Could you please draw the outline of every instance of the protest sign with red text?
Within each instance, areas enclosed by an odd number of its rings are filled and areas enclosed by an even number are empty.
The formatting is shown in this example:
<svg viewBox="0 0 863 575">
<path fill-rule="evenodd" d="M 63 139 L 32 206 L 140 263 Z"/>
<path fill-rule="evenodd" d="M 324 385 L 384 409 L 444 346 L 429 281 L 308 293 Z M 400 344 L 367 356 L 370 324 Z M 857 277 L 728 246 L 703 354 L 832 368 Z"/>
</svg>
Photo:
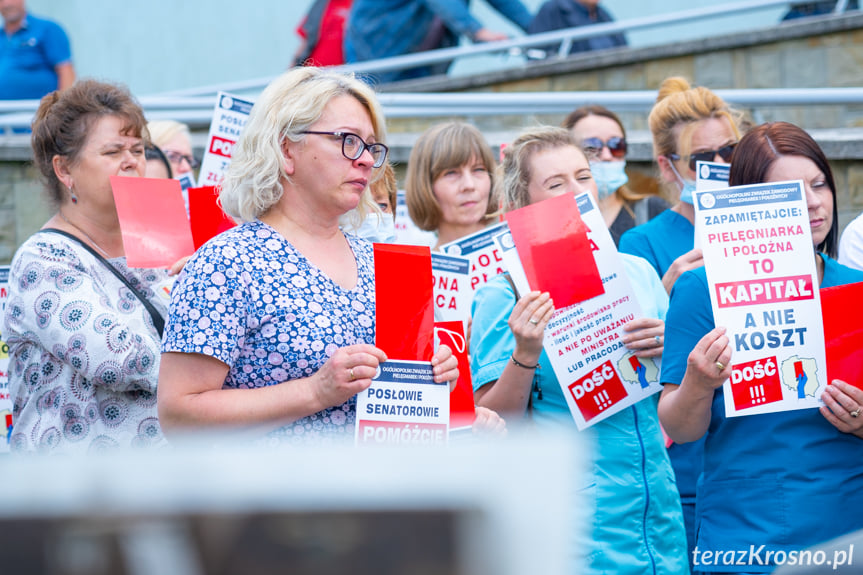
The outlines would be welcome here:
<svg viewBox="0 0 863 575">
<path fill-rule="evenodd" d="M 726 328 L 732 349 L 732 377 L 723 385 L 726 417 L 818 407 L 827 381 L 824 340 L 817 275 L 806 199 L 802 181 L 741 186 L 695 193 L 694 202 L 715 324 Z"/>
<path fill-rule="evenodd" d="M 220 185 L 232 157 L 234 147 L 247 121 L 254 102 L 223 92 L 218 92 L 212 120 L 207 139 L 207 144 L 200 168 L 198 186 L 207 186 Z"/>
<path fill-rule="evenodd" d="M 556 206 L 549 218 L 581 217 L 592 251 L 584 257 L 592 258 L 604 291 L 596 296 L 557 310 L 545 330 L 543 346 L 559 382 L 571 413 L 579 429 L 585 429 L 661 390 L 659 379 L 659 362 L 652 359 L 635 357 L 622 343 L 623 325 L 643 315 L 624 269 L 624 265 L 598 209 L 588 193 L 574 197 L 575 211 L 571 216 Z M 517 289 L 521 294 L 531 289 L 510 232 L 498 236 L 496 240 Z M 589 267 L 576 261 L 566 261 L 567 267 Z"/>
</svg>

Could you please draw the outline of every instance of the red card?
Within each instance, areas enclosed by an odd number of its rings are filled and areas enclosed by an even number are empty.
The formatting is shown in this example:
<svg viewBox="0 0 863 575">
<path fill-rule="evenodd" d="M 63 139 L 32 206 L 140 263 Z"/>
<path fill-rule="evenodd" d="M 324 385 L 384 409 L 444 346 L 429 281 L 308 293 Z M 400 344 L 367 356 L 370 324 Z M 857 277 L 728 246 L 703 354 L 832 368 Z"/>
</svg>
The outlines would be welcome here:
<svg viewBox="0 0 863 575">
<path fill-rule="evenodd" d="M 179 181 L 171 179 L 146 178 L 110 176 L 128 267 L 167 268 L 183 257 L 191 255 L 194 251 L 193 241 Z"/>
<path fill-rule="evenodd" d="M 237 225 L 223 210 L 218 202 L 218 188 L 214 186 L 188 188 L 189 210 L 189 215 L 194 246 L 196 250 L 213 237 L 226 230 Z"/>
<path fill-rule="evenodd" d="M 383 350 L 389 358 L 403 360 L 430 361 L 433 354 L 433 283 L 430 248 L 423 246 L 374 244 L 374 254 L 376 297 L 376 346 Z"/>
<path fill-rule="evenodd" d="M 827 376 L 829 381 L 840 379 L 863 390 L 863 320 L 863 316 L 860 312 L 860 303 L 863 298 L 863 282 L 821 289 L 820 292 L 825 342 L 826 346 Z"/>
<path fill-rule="evenodd" d="M 604 289 L 593 255 L 586 227 L 583 222 L 574 195 L 567 193 L 507 213 L 506 218 L 531 290 L 548 291 L 558 310 L 602 294 Z"/>
<path fill-rule="evenodd" d="M 473 423 L 475 418 L 475 407 L 471 376 L 467 342 L 464 332 L 464 325 L 462 321 L 450 321 L 448 322 L 435 322 L 434 327 L 435 333 L 441 343 L 449 347 L 458 360 L 459 377 L 456 386 L 452 391 L 450 397 L 450 428 L 470 427 Z"/>
</svg>

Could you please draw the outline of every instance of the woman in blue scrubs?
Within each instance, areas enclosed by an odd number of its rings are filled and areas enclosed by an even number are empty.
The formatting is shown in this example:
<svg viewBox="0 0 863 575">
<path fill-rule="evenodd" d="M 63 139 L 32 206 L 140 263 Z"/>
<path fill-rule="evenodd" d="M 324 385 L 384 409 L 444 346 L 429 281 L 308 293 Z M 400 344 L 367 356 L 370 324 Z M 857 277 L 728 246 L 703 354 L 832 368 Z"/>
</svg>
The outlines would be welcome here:
<svg viewBox="0 0 863 575">
<path fill-rule="evenodd" d="M 705 438 L 704 471 L 697 490 L 697 538 L 693 569 L 705 572 L 768 573 L 779 564 L 803 560 L 800 552 L 811 545 L 863 528 L 863 431 L 863 391 L 839 380 L 833 380 L 821 397 L 825 405 L 820 408 L 729 418 L 725 417 L 722 383 L 731 375 L 732 358 L 729 337 L 714 323 L 704 267 L 684 273 L 675 285 L 668 314 L 661 380 L 666 384 L 659 405 L 660 418 L 668 434 L 677 441 L 686 442 Z M 805 131 L 791 124 L 780 122 L 758 126 L 741 139 L 733 156 L 729 185 L 741 185 L 802 179 L 805 189 L 819 281 L 821 288 L 863 281 L 863 273 L 835 262 L 838 231 L 835 184 L 825 154 Z M 716 551 L 724 552 L 717 561 Z"/>
<path fill-rule="evenodd" d="M 648 121 L 653 138 L 654 155 L 663 183 L 679 193 L 679 202 L 648 222 L 625 232 L 621 237 L 619 251 L 645 258 L 655 268 L 667 292 L 671 293 L 674 283 L 683 272 L 703 266 L 701 249 L 694 249 L 694 210 L 692 202 L 697 161 L 728 162 L 739 137 L 741 116 L 712 91 L 704 87 L 692 87 L 684 78 L 672 77 L 663 81 Z M 703 441 L 683 445 L 675 443 L 667 448 L 675 473 L 686 525 L 690 556 L 694 545 L 695 493 L 697 480 L 701 472 Z"/>
<path fill-rule="evenodd" d="M 579 499 L 584 505 L 579 514 L 589 516 L 587 529 L 572 537 L 580 574 L 653 575 L 677 575 L 688 573 L 685 533 L 673 475 L 659 426 L 655 394 L 578 433 L 591 451 L 584 485 L 577 486 Z M 577 429 L 542 342 L 543 332 L 555 309 L 548 293 L 528 292 L 517 298 L 509 281 L 500 274 L 477 290 L 472 309 L 471 366 L 477 404 L 495 410 L 514 422 L 529 417 L 538 432 L 577 433 Z M 563 194 L 591 193 L 596 202 L 597 188 L 588 162 L 573 135 L 563 128 L 539 127 L 526 131 L 507 147 L 499 178 L 508 210 L 515 209 Z M 660 357 L 662 350 L 663 320 L 668 298 L 655 271 L 642 258 L 621 254 L 622 262 L 644 316 L 627 324 L 623 342 L 640 357 Z"/>
</svg>

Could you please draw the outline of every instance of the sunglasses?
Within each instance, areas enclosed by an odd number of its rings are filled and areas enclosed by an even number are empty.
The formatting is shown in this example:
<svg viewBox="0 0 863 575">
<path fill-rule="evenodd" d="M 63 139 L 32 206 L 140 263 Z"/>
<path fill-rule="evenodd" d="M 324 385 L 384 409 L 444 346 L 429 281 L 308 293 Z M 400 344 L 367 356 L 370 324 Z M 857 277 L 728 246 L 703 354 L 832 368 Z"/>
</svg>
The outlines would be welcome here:
<svg viewBox="0 0 863 575">
<path fill-rule="evenodd" d="M 600 138 L 592 137 L 582 140 L 582 148 L 584 152 L 588 157 L 593 156 L 599 156 L 603 148 L 607 147 L 612 156 L 619 159 L 623 158 L 626 154 L 627 150 L 627 143 L 624 137 L 612 137 L 604 143 Z"/>
<path fill-rule="evenodd" d="M 732 156 L 737 143 L 727 145 L 716 150 L 709 150 L 695 153 L 688 156 L 689 160 L 689 168 L 694 172 L 697 167 L 697 161 L 707 162 L 712 161 L 717 154 L 726 162 L 730 162 Z M 673 161 L 677 161 L 682 158 L 676 154 L 671 154 L 667 157 Z"/>
</svg>

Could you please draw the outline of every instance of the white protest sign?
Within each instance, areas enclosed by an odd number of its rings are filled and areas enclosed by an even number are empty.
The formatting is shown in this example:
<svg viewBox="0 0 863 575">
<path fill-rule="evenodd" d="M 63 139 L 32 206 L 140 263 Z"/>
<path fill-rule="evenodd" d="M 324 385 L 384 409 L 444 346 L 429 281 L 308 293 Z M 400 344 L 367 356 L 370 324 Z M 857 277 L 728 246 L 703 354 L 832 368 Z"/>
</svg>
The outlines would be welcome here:
<svg viewBox="0 0 863 575">
<path fill-rule="evenodd" d="M 432 272 L 434 283 L 434 316 L 436 321 L 466 321 L 470 316 L 470 307 L 473 293 L 470 287 L 470 260 L 463 257 L 433 252 L 431 254 Z"/>
<path fill-rule="evenodd" d="M 606 292 L 601 295 L 556 311 L 545 330 L 543 344 L 572 415 L 579 429 L 585 429 L 661 390 L 658 361 L 648 358 L 637 358 L 621 341 L 625 324 L 643 315 L 610 234 L 598 209 L 589 193 L 584 193 L 575 198 L 593 248 L 593 255 Z M 521 294 L 530 289 L 510 233 L 506 232 L 495 238 L 516 287 Z"/>
<path fill-rule="evenodd" d="M 473 292 L 501 272 L 507 271 L 499 249 L 494 240 L 495 236 L 508 229 L 506 223 L 501 223 L 441 246 L 441 250 L 445 253 L 469 258 L 471 262 L 470 284 Z"/>
<path fill-rule="evenodd" d="M 406 201 L 405 190 L 398 190 L 395 209 L 395 225 L 396 243 L 404 245 L 419 245 L 433 247 L 437 242 L 437 236 L 434 232 L 421 230 L 413 221 L 410 217 Z"/>
<path fill-rule="evenodd" d="M 715 324 L 727 328 L 732 348 L 732 378 L 723 385 L 726 417 L 817 407 L 821 404 L 819 398 L 827 383 L 825 351 L 817 273 L 805 194 L 801 181 L 734 187 L 716 191 L 696 192 L 695 211 L 701 224 L 702 246 Z"/>
<path fill-rule="evenodd" d="M 727 188 L 730 170 L 730 164 L 715 162 L 698 161 L 696 164 L 696 191 L 704 191 Z"/>
<path fill-rule="evenodd" d="M 381 364 L 369 388 L 357 395 L 355 440 L 357 445 L 445 445 L 448 437 L 450 391 L 448 383 L 434 383 L 431 362 L 390 360 Z"/>
<path fill-rule="evenodd" d="M 199 175 L 198 186 L 214 186 L 220 184 L 224 176 L 232 156 L 233 149 L 247 121 L 254 102 L 223 92 L 218 92 L 213 115 L 207 139 L 207 145 L 203 158 Z"/>
<path fill-rule="evenodd" d="M 9 390 L 8 374 L 9 360 L 9 349 L 4 337 L 0 333 L 0 425 L 0 453 L 9 452 L 9 440 L 12 429 L 12 413 L 13 405 Z M 0 266 L 0 313 L 4 313 L 8 292 L 8 282 L 10 266 Z"/>
<path fill-rule="evenodd" d="M 696 191 L 706 191 L 727 188 L 730 170 L 730 164 L 715 162 L 710 162 L 698 161 L 696 164 Z M 701 249 L 701 233 L 699 229 L 699 223 L 697 219 L 695 222 L 694 248 Z"/>
</svg>

